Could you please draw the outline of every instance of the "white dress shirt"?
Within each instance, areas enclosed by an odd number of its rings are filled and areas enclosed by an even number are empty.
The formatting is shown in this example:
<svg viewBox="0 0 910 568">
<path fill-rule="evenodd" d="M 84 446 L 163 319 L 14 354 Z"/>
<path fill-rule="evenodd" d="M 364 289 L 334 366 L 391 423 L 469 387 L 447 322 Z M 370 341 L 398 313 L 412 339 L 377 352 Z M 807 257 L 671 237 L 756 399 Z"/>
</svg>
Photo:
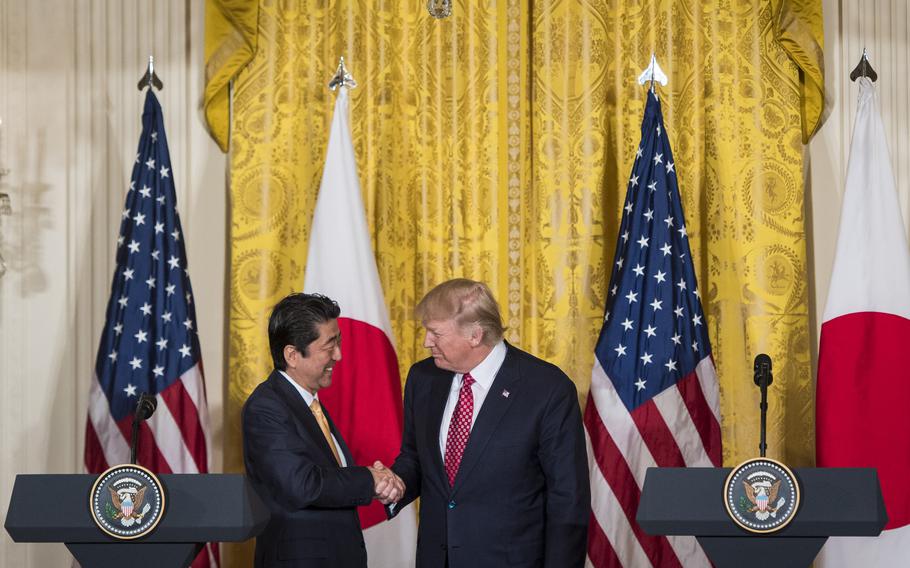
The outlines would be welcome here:
<svg viewBox="0 0 910 568">
<path fill-rule="evenodd" d="M 279 370 L 280 374 L 289 381 L 300 394 L 306 405 L 308 410 L 314 399 L 318 399 L 318 396 L 311 394 L 292 379 L 288 374 L 283 371 Z M 341 467 L 346 467 L 347 465 L 345 457 L 340 445 L 334 435 L 335 434 L 331 434 L 333 442 L 340 460 L 341 460 Z"/>
<path fill-rule="evenodd" d="M 471 423 L 472 429 L 481 407 L 506 356 L 507 350 L 504 341 L 500 341 L 493 348 L 486 358 L 469 372 L 475 381 L 471 386 L 473 397 L 473 413 Z M 439 442 L 441 454 L 444 461 L 448 431 L 459 397 L 459 392 L 463 383 L 463 374 L 457 373 L 454 378 L 443 414 L 439 435 Z"/>
</svg>

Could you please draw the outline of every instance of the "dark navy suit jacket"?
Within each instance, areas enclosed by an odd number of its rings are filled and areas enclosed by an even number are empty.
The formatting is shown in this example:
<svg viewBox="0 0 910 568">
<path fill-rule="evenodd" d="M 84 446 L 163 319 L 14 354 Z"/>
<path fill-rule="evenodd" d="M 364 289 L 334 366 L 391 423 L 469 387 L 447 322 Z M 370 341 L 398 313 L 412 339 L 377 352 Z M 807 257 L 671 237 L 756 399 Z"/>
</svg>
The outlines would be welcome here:
<svg viewBox="0 0 910 568">
<path fill-rule="evenodd" d="M 363 568 L 367 566 L 365 547 L 356 506 L 370 504 L 374 490 L 372 475 L 366 467 L 340 467 L 312 413 L 297 390 L 276 370 L 256 388 L 245 403 L 242 413 L 244 460 L 247 474 L 254 488 L 271 511 L 271 519 L 265 530 L 256 540 L 255 564 L 257 568 L 276 567 Z M 351 453 L 326 412 L 332 433 L 340 445 L 348 464 L 354 464 Z"/>
<path fill-rule="evenodd" d="M 401 451 L 392 468 L 407 484 L 405 496 L 389 514 L 394 515 L 415 498 L 421 497 L 417 558 L 417 568 L 467 568 L 499 568 L 511 566 L 557 568 L 583 567 L 591 499 L 582 420 L 574 384 L 559 368 L 507 344 L 507 354 L 474 423 L 453 488 L 449 486 L 438 444 L 442 418 L 455 373 L 437 368 L 431 357 L 416 364 L 409 371 L 404 397 L 404 429 Z"/>
</svg>

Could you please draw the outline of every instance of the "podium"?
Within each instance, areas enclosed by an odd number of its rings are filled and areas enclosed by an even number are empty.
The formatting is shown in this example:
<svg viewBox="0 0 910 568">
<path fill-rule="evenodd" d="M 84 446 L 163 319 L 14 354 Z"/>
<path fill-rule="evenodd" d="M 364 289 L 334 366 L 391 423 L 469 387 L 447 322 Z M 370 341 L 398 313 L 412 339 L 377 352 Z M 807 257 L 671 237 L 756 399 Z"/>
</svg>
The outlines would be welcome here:
<svg viewBox="0 0 910 568">
<path fill-rule="evenodd" d="M 163 518 L 153 532 L 143 538 L 127 541 L 108 536 L 95 524 L 89 511 L 89 496 L 97 476 L 88 474 L 45 475 L 17 475 L 4 528 L 15 542 L 63 542 L 83 568 L 126 566 L 141 568 L 187 567 L 207 542 L 243 541 L 256 536 L 264 529 L 270 518 L 270 513 L 243 475 L 228 474 L 174 474 L 158 476 L 168 498 Z"/>
<path fill-rule="evenodd" d="M 809 567 L 829 536 L 878 536 L 888 521 L 876 471 L 871 468 L 809 468 L 792 470 L 801 485 L 801 504 L 791 522 L 779 531 L 768 534 L 754 534 L 742 529 L 732 521 L 725 510 L 724 485 L 731 468 L 648 468 L 636 518 L 643 531 L 652 535 L 694 535 L 716 568 L 734 567 L 745 568 L 774 566 Z"/>
</svg>

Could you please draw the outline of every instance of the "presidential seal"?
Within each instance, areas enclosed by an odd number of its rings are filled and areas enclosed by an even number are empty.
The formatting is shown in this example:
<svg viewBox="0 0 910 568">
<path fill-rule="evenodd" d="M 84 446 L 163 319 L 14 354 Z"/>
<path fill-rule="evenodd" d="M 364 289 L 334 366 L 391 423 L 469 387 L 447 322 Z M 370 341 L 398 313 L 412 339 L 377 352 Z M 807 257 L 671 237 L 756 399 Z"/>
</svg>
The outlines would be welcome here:
<svg viewBox="0 0 910 568">
<path fill-rule="evenodd" d="M 772 533 L 785 527 L 793 518 L 798 510 L 800 499 L 800 491 L 798 481 L 790 469 L 782 463 L 766 458 L 758 458 L 745 461 L 730 472 L 724 486 L 724 499 L 727 513 L 734 522 L 745 530 L 755 533 Z"/>
<path fill-rule="evenodd" d="M 161 482 L 152 472 L 140 466 L 126 464 L 112 467 L 100 475 L 95 482 L 89 497 L 89 510 L 94 521 L 103 532 L 118 539 L 126 540 L 139 538 L 148 534 L 155 528 L 163 516 L 165 508 L 165 496 Z"/>
</svg>

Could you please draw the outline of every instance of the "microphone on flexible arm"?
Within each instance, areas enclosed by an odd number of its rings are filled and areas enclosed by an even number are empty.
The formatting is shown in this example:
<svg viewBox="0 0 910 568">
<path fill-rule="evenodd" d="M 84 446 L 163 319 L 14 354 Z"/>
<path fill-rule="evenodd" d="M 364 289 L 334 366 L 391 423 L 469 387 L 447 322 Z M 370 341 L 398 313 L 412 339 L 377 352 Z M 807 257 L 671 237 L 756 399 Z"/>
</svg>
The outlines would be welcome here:
<svg viewBox="0 0 910 568">
<path fill-rule="evenodd" d="M 138 399 L 132 425 L 131 446 L 131 464 L 135 465 L 137 461 L 136 456 L 137 456 L 138 436 L 140 422 L 149 419 L 156 409 L 157 405 L 157 400 L 154 395 L 147 393 L 142 393 Z"/>
<path fill-rule="evenodd" d="M 767 448 L 766 439 L 766 415 L 768 406 L 767 401 L 767 388 L 773 382 L 771 357 L 763 353 L 756 356 L 754 360 L 754 382 L 759 387 L 761 392 L 760 415 L 761 419 L 760 426 L 760 442 L 759 447 L 760 453 L 760 457 L 765 457 Z"/>
</svg>

